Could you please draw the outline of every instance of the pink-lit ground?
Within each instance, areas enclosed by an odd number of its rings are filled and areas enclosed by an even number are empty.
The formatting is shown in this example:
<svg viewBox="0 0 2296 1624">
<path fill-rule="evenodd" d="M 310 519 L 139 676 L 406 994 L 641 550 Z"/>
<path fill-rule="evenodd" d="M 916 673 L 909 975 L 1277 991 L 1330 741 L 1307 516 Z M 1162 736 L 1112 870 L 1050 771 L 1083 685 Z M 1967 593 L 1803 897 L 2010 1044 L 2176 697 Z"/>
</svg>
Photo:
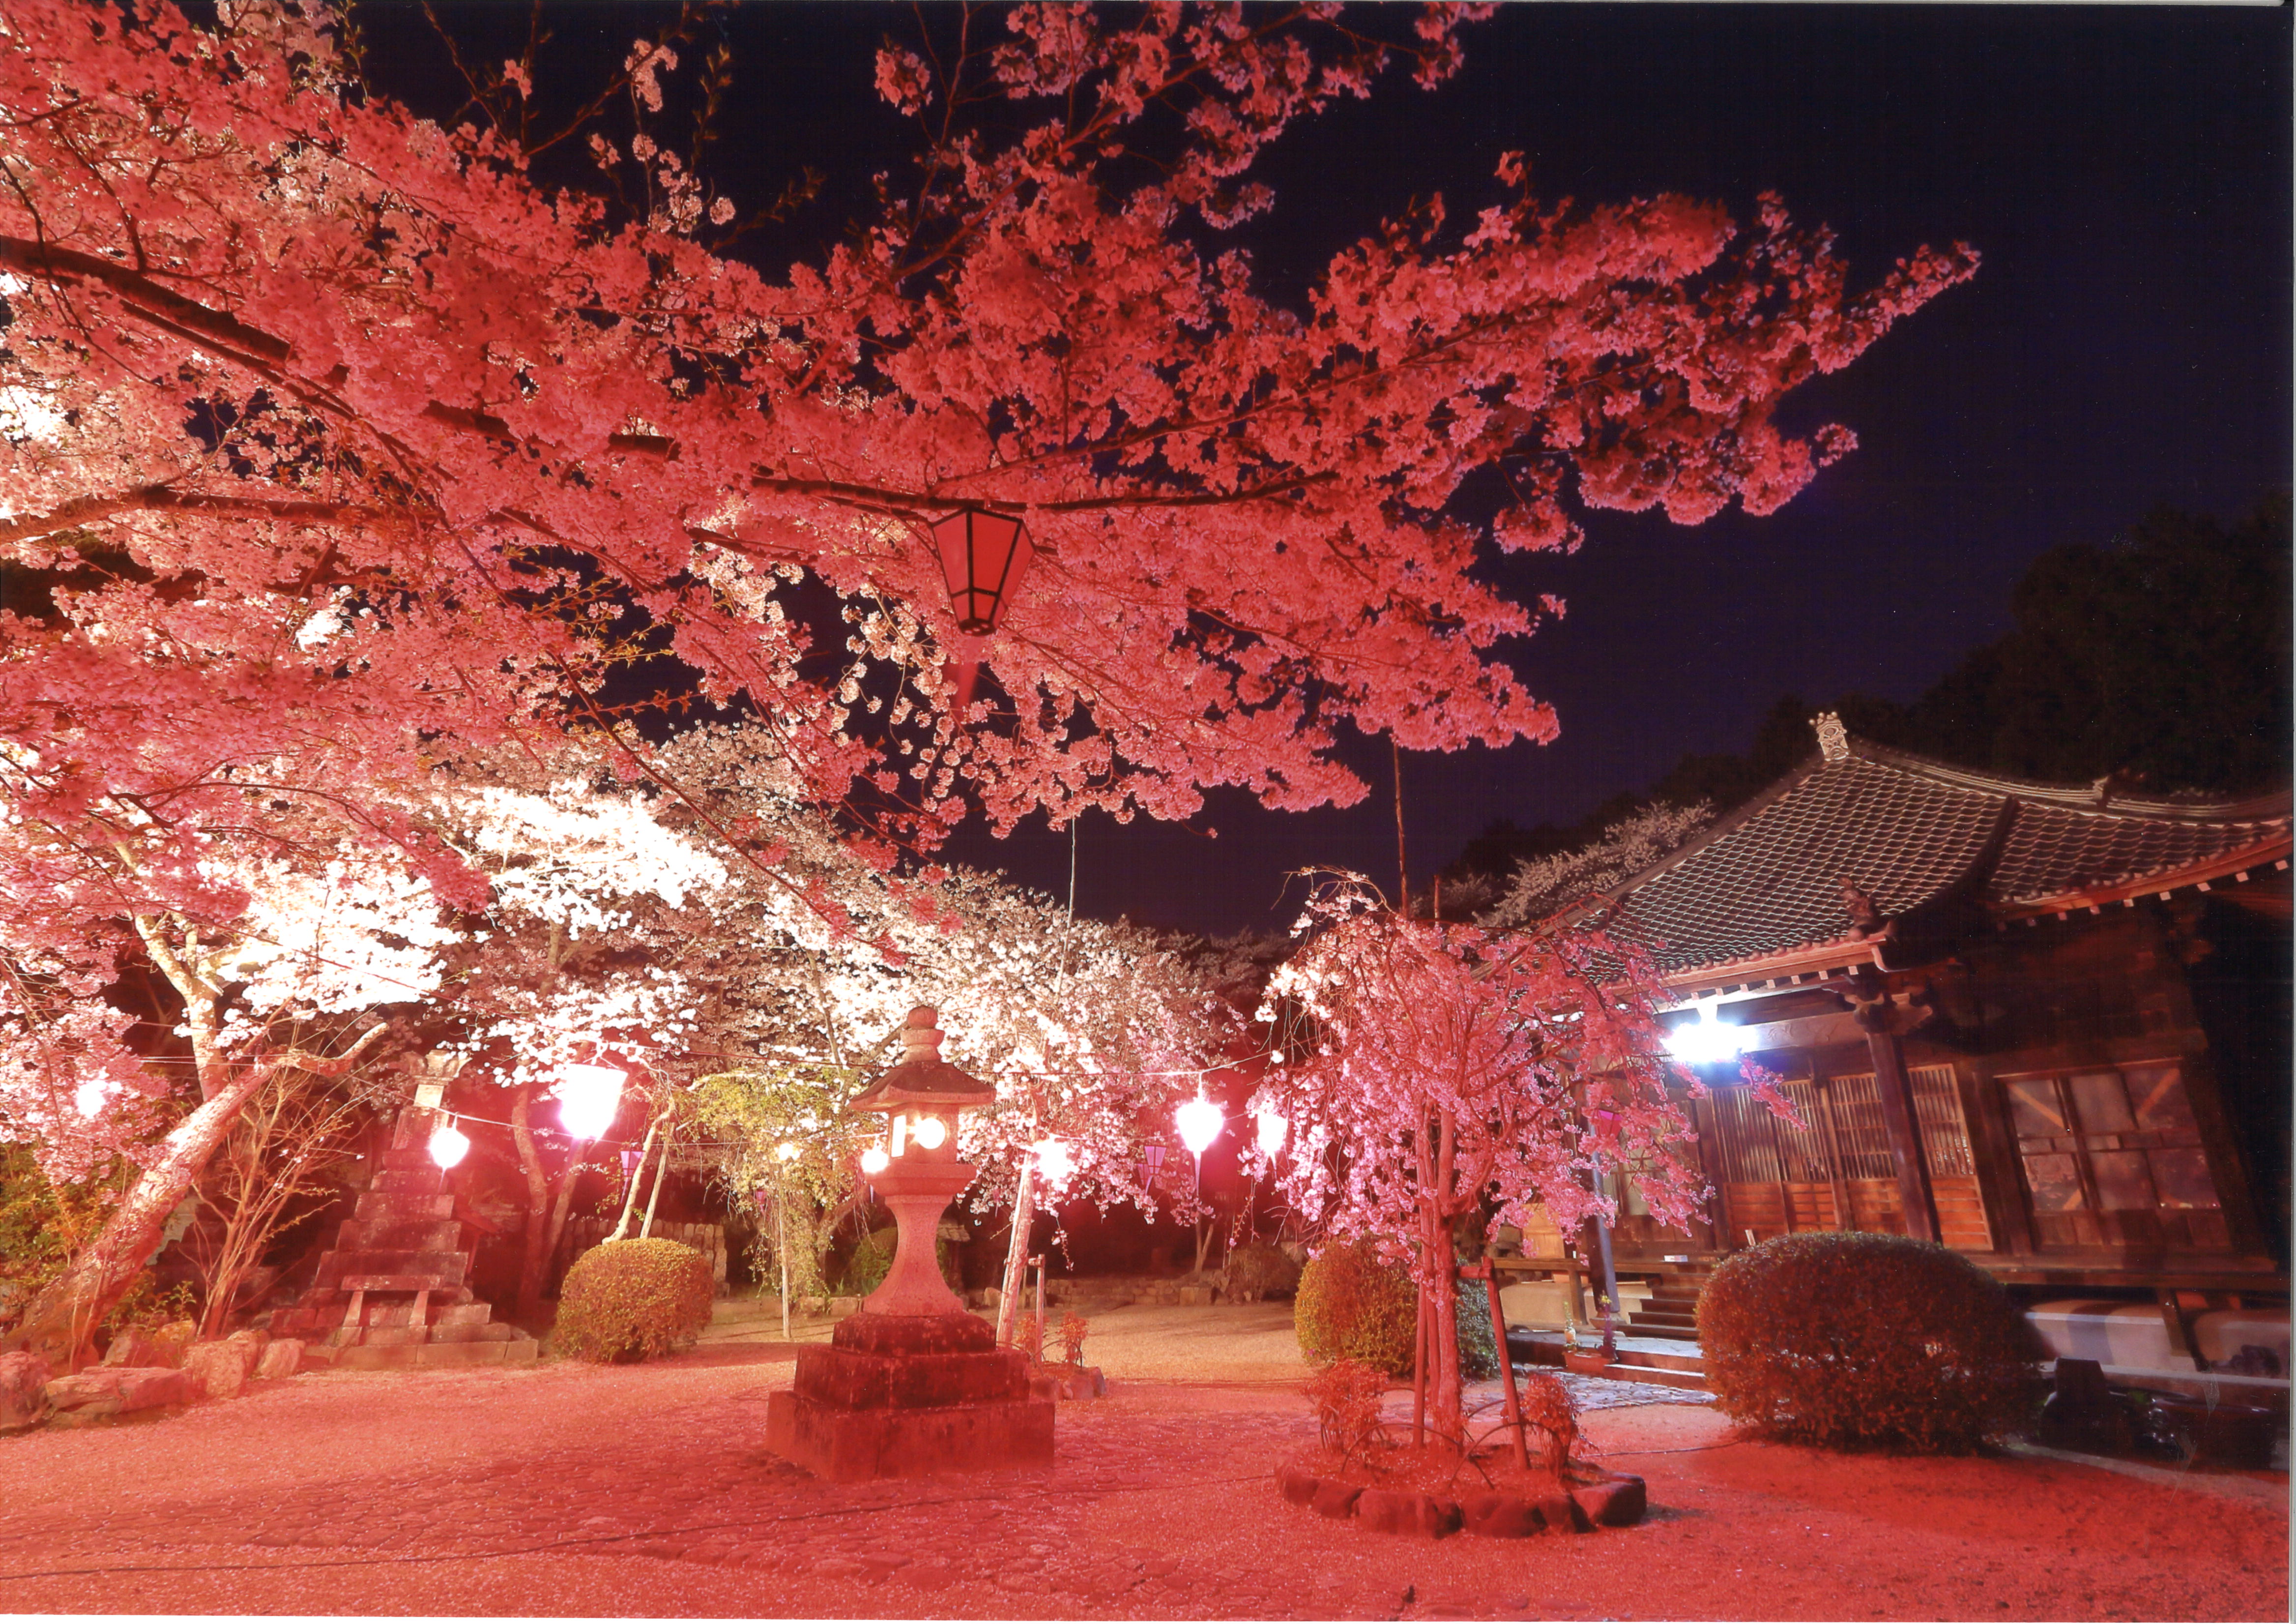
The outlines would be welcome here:
<svg viewBox="0 0 2296 1624">
<path fill-rule="evenodd" d="M 0 1439 L 0 1612 L 1089 1618 L 1252 1617 L 2284 1619 L 2289 1615 L 2286 1477 L 2262 1473 L 2136 1476 L 2041 1458 L 1847 1459 L 1738 1439 L 1710 1407 L 1669 1403 L 1596 1411 L 1585 1428 L 1609 1463 L 1647 1476 L 1654 1510 L 1640 1529 L 1506 1543 L 1456 1537 L 1436 1545 L 1369 1535 L 1281 1502 L 1271 1467 L 1313 1440 L 1307 1407 L 1283 1379 L 1279 1310 L 1139 1309 L 1103 1316 L 1100 1355 L 1117 1377 L 1108 1399 L 1063 1407 L 1052 1471 L 832 1488 L 806 1480 L 761 1448 L 766 1394 L 790 1379 L 787 1349 L 726 1339 L 655 1366 L 306 1376 L 152 1423 Z"/>
</svg>

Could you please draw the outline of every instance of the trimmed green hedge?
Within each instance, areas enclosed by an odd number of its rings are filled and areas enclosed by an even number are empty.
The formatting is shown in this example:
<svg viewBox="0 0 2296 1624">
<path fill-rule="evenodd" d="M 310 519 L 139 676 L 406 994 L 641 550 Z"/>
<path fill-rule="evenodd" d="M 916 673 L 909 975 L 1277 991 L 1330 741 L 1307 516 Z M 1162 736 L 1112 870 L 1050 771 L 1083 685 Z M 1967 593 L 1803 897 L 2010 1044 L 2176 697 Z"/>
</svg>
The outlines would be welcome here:
<svg viewBox="0 0 2296 1624">
<path fill-rule="evenodd" d="M 1414 1291 L 1406 1269 L 1381 1260 L 1368 1242 L 1329 1248 L 1311 1259 L 1301 1272 L 1295 1297 L 1294 1326 L 1304 1354 L 1319 1366 L 1349 1358 L 1400 1377 L 1411 1374 L 1414 1339 Z M 1499 1366 L 1488 1309 L 1479 1283 L 1459 1284 L 1456 1301 L 1462 1378 L 1473 1381 L 1496 1374 Z"/>
<path fill-rule="evenodd" d="M 1961 1453 L 2017 1428 L 2031 1407 L 2040 1349 L 2028 1325 L 1998 1284 L 1969 1259 L 1942 1246 L 1892 1234 L 1815 1232 L 1781 1236 L 1734 1256 L 1717 1269 L 1701 1299 L 1697 1319 L 1707 1381 L 1723 1412 L 1773 1437 L 1835 1448 L 1891 1448 L 1923 1453 Z"/>
<path fill-rule="evenodd" d="M 1230 1300 L 1255 1301 L 1296 1291 L 1301 1276 L 1301 1267 L 1277 1245 L 1264 1242 L 1253 1242 L 1233 1251 L 1225 1265 L 1226 1289 Z"/>
<path fill-rule="evenodd" d="M 641 1360 L 691 1346 L 711 1318 L 714 1284 L 709 1261 L 697 1250 L 668 1240 L 645 1239 L 603 1243 L 578 1257 L 564 1278 L 553 1341 L 560 1353 L 598 1362 Z"/>
</svg>

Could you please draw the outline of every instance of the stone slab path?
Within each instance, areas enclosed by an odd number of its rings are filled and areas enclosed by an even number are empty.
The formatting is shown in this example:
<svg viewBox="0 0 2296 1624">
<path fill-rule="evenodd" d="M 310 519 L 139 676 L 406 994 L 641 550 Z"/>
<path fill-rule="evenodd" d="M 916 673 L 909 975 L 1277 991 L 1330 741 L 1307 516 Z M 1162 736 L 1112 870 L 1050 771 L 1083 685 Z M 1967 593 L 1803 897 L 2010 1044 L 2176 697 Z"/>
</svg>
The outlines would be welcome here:
<svg viewBox="0 0 2296 1624">
<path fill-rule="evenodd" d="M 0 1439 L 0 1613 L 97 1612 L 624 1616 L 1062 1618 L 2286 1618 L 2286 1478 L 2243 1474 L 2234 1494 L 2195 1494 L 2056 1461 L 1841 1459 L 1738 1440 L 1708 1405 L 1618 1402 L 1588 1416 L 1587 1435 L 1611 1463 L 1649 1477 L 1654 1510 L 1642 1529 L 1516 1541 L 1382 1538 L 1282 1503 L 1271 1468 L 1313 1438 L 1308 1406 L 1288 1384 L 1188 1384 L 1118 1379 L 1109 1399 L 1062 1407 L 1053 1469 L 840 1487 L 818 1484 L 762 1449 L 766 1399 L 791 1372 L 789 1349 L 726 1342 L 652 1366 L 322 1374 L 262 1385 L 248 1397 L 151 1423 Z"/>
</svg>

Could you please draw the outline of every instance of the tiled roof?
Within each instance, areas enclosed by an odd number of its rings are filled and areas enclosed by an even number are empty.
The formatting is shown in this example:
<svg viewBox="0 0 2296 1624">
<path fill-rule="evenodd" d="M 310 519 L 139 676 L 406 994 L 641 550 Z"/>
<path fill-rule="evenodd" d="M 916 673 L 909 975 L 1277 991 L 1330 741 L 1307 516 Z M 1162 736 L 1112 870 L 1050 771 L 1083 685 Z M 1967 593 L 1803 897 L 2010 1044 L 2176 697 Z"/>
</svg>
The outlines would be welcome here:
<svg viewBox="0 0 2296 1624">
<path fill-rule="evenodd" d="M 1898 917 L 1964 881 L 1976 904 L 1997 917 L 2041 901 L 2093 893 L 2157 876 L 2207 878 L 2207 865 L 2289 844 L 2289 797 L 2226 807 L 2163 801 L 2099 800 L 2095 791 L 1976 774 L 1852 740 L 1839 759 L 1816 758 L 1747 807 L 1614 892 L 1628 933 L 1653 945 L 1661 974 L 1765 959 L 1834 942 L 1857 948 L 1841 891 L 1844 879 L 1868 894 L 1883 919 Z"/>
</svg>

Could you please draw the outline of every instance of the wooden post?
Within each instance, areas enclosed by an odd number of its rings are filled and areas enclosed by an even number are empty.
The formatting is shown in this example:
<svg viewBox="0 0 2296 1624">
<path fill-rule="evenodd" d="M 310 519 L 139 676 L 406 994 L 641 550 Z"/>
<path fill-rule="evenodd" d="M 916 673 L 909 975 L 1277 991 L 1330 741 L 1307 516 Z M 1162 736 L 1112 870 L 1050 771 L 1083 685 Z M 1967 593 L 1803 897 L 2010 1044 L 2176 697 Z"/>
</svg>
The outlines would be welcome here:
<svg viewBox="0 0 2296 1624">
<path fill-rule="evenodd" d="M 1513 1437 L 1516 1464 L 1527 1472 L 1529 1466 L 1527 1439 L 1506 1334 L 1496 1271 L 1488 1261 L 1460 1268 L 1461 1277 L 1481 1280 L 1486 1285 L 1488 1308 L 1501 1369 L 1505 1416 Z"/>
<path fill-rule="evenodd" d="M 1830 1083 L 1826 1080 L 1813 1079 L 1811 1087 L 1828 1160 L 1828 1173 L 1836 1209 L 1835 1229 L 1847 1232 L 1857 1229 L 1848 1184 Z"/>
<path fill-rule="evenodd" d="M 1915 1239 L 1935 1242 L 1939 1239 L 1939 1226 L 1932 1188 L 1920 1136 L 1918 1120 L 1898 1038 L 1885 1029 L 1890 1007 L 1886 1000 L 1858 1011 L 1859 1024 L 1866 1027 L 1882 1111 L 1898 1172 L 1906 1234 Z"/>
<path fill-rule="evenodd" d="M 1026 1278 L 1027 1241 L 1033 1220 L 1032 1192 L 1033 1152 L 1022 1161 L 1014 1196 L 1012 1230 L 1004 1271 L 1001 1282 L 996 1334 L 996 1346 L 1008 1348 L 1013 1345 L 1016 1316 Z"/>
<path fill-rule="evenodd" d="M 787 1342 L 791 1337 L 790 1316 L 790 1295 L 791 1279 L 786 1216 L 786 1178 L 785 1175 L 777 1177 L 775 1202 L 777 1235 L 777 1246 L 781 1279 L 780 1306 L 783 1341 Z"/>
</svg>

